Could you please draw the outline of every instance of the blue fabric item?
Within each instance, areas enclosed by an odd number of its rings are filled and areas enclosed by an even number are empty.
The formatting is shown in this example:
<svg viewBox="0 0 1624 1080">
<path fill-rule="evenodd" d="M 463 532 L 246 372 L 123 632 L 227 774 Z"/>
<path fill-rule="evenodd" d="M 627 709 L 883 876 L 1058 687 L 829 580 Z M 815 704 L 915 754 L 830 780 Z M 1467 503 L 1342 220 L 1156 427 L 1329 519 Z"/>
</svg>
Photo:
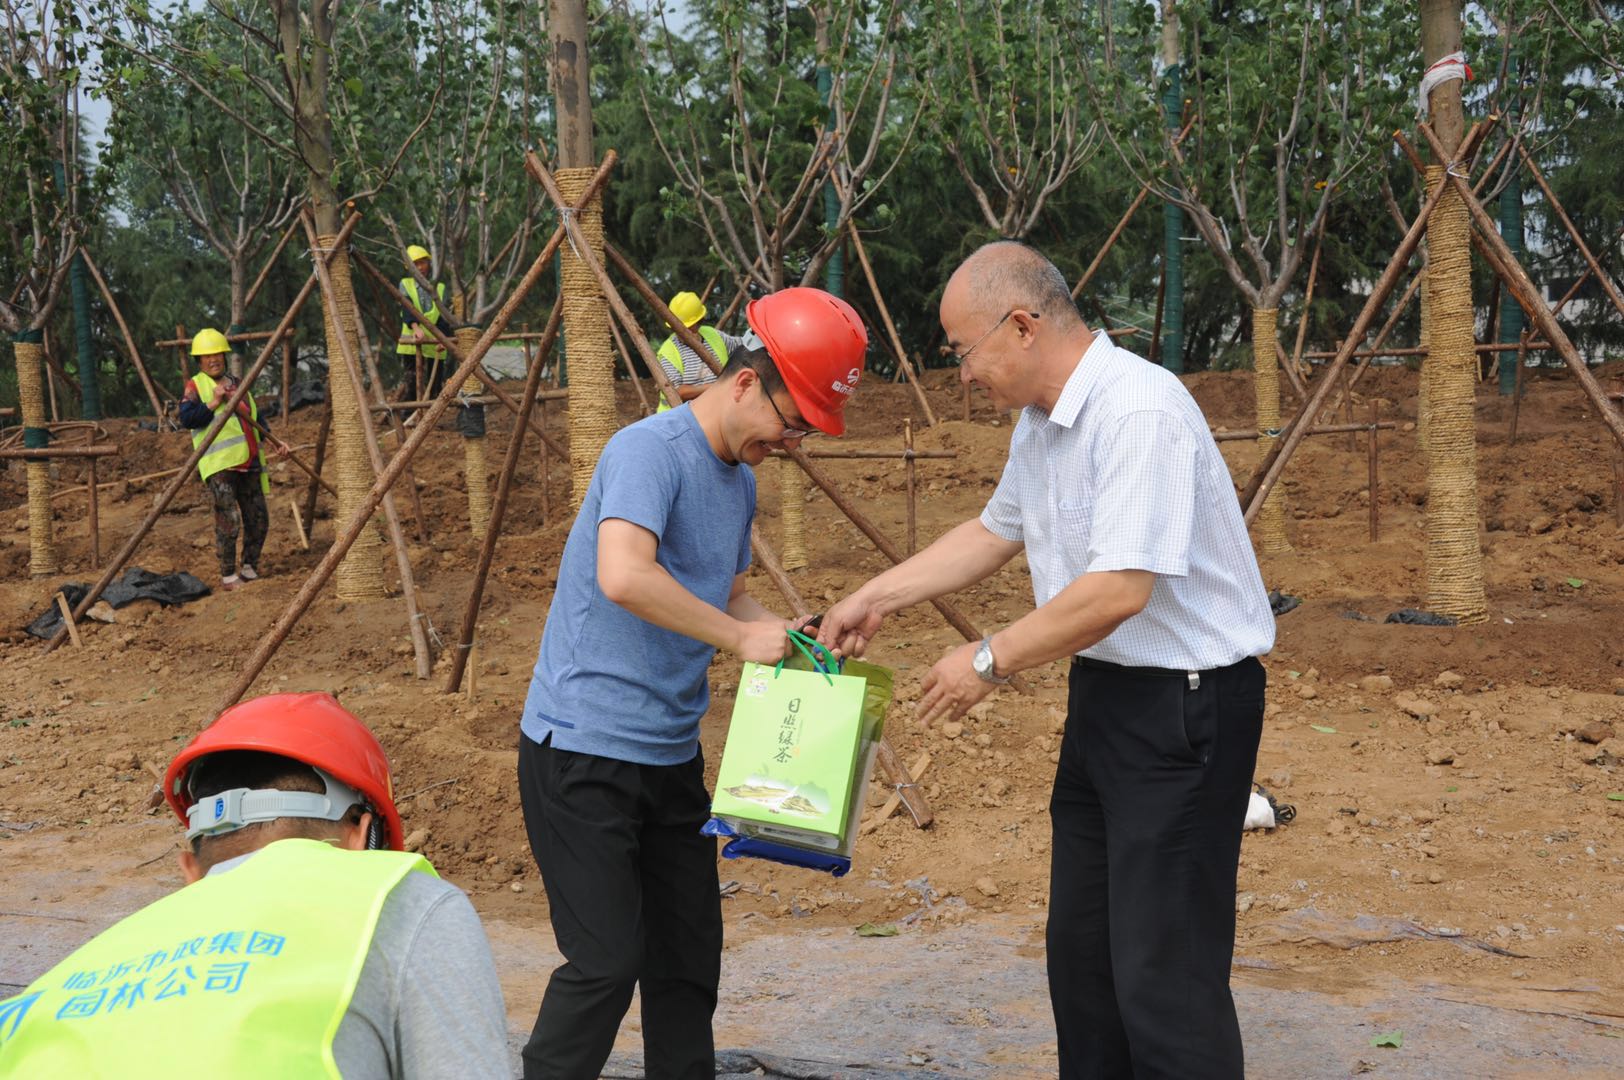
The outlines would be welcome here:
<svg viewBox="0 0 1624 1080">
<path fill-rule="evenodd" d="M 614 434 L 601 456 L 566 544 L 521 722 L 523 733 L 539 744 L 550 738 L 559 749 L 648 765 L 676 765 L 691 760 L 698 751 L 699 724 L 710 702 L 707 669 L 716 649 L 686 635 L 656 627 L 606 599 L 597 581 L 598 527 L 607 518 L 623 519 L 658 536 L 657 561 L 684 587 L 709 605 L 726 609 L 735 576 L 750 567 L 749 531 L 755 508 L 755 478 L 748 466 L 724 464 L 712 449 L 690 408 L 684 406 L 644 419 Z"/>
<path fill-rule="evenodd" d="M 843 876 L 850 870 L 851 858 L 786 845 L 740 835 L 726 822 L 712 817 L 700 830 L 704 836 L 731 838 L 722 848 L 723 858 L 752 857 L 832 874 L 836 879 Z"/>
<path fill-rule="evenodd" d="M 183 399 L 179 404 L 178 419 L 183 426 L 191 431 L 208 427 L 214 416 L 213 411 L 205 404 L 200 401 Z"/>
</svg>

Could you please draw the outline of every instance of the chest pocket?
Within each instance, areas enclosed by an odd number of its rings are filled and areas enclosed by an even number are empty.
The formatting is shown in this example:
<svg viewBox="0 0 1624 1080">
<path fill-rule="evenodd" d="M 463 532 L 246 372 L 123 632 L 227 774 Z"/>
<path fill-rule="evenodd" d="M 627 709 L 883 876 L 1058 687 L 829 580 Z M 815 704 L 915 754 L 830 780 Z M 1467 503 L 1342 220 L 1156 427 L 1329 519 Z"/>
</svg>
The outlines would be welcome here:
<svg viewBox="0 0 1624 1080">
<path fill-rule="evenodd" d="M 1090 560 L 1090 544 L 1093 526 L 1094 502 L 1091 495 L 1078 498 L 1058 500 L 1053 519 L 1055 531 L 1055 552 L 1063 561 L 1063 566 L 1057 567 L 1060 572 L 1068 570 L 1073 574 L 1083 572 Z M 1063 584 L 1071 575 L 1065 575 L 1061 579 Z"/>
</svg>

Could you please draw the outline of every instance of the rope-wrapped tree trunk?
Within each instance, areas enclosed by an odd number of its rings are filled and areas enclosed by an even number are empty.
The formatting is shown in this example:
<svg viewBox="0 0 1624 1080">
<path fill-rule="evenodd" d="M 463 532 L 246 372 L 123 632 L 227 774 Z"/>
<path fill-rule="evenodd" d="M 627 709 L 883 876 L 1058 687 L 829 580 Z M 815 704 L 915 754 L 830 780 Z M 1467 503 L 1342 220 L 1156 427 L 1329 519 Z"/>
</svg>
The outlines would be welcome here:
<svg viewBox="0 0 1624 1080">
<path fill-rule="evenodd" d="M 1278 438 L 1281 426 L 1277 336 L 1278 308 L 1252 308 L 1252 339 L 1259 461 L 1264 460 Z M 1259 553 L 1279 553 L 1291 550 L 1286 534 L 1283 491 L 1277 484 L 1263 504 L 1254 524 L 1254 542 Z"/>
<path fill-rule="evenodd" d="M 567 246 L 560 252 L 565 335 L 570 389 L 568 416 L 573 506 L 579 511 L 601 451 L 618 428 L 615 404 L 614 357 L 608 326 L 609 310 L 591 268 Z M 604 245 L 601 195 L 594 194 L 588 206 L 577 214 L 577 223 L 600 263 L 604 258 Z M 596 170 L 591 167 L 558 169 L 555 175 L 564 198 L 573 204 L 579 200 Z"/>
<path fill-rule="evenodd" d="M 485 407 L 481 404 L 463 404 L 459 408 L 458 428 L 463 436 L 465 483 L 467 494 L 469 521 L 474 539 L 481 542 L 485 539 L 490 518 L 491 502 L 486 462 Z M 454 337 L 460 354 L 466 356 L 477 346 L 480 336 L 479 328 L 465 325 L 456 329 Z M 472 384 L 478 386 L 478 380 L 471 376 L 459 389 L 460 395 Z"/>
<path fill-rule="evenodd" d="M 806 477 L 800 467 L 791 460 L 781 460 L 779 464 L 780 512 L 782 527 L 781 563 L 786 570 L 804 569 L 809 563 L 805 526 Z"/>
<path fill-rule="evenodd" d="M 1417 444 L 1424 462 L 1426 460 L 1431 419 L 1429 378 L 1431 374 L 1430 354 L 1424 351 L 1420 358 L 1417 385 L 1417 415 L 1416 424 Z M 1424 350 L 1429 348 L 1432 313 L 1432 298 L 1430 290 L 1430 238 L 1429 234 L 1428 253 L 1424 258 L 1421 274 L 1419 344 Z M 1428 195 L 1443 179 L 1443 169 L 1439 166 L 1428 166 L 1426 170 L 1426 186 Z"/>
<path fill-rule="evenodd" d="M 24 435 L 24 446 L 31 449 L 45 448 L 49 442 L 45 379 L 43 372 L 44 351 L 40 331 L 25 331 L 13 340 Z M 60 561 L 54 538 L 51 497 L 50 461 L 44 460 L 29 460 L 26 465 L 30 557 L 29 570 L 34 577 L 59 573 Z"/>
<path fill-rule="evenodd" d="M 361 506 L 374 481 L 359 410 L 367 404 L 356 400 L 350 380 L 343 375 L 341 340 L 356 341 L 356 305 L 347 252 L 339 252 L 328 265 L 334 296 L 333 302 L 323 304 L 327 355 L 329 359 L 328 391 L 331 413 L 331 438 L 337 475 L 338 508 L 337 520 L 345 521 Z M 386 595 L 382 566 L 382 539 L 374 521 L 369 521 L 336 571 L 336 591 L 341 600 L 379 599 Z M 317 242 L 324 251 L 337 242 L 334 235 L 321 235 Z"/>
<path fill-rule="evenodd" d="M 1464 623 L 1481 622 L 1487 617 L 1479 541 L 1475 422 L 1476 360 L 1472 298 L 1468 210 L 1454 189 L 1445 192 L 1428 223 L 1429 245 L 1427 370 L 1427 461 L 1429 482 L 1426 509 L 1426 546 L 1427 608 L 1433 612 L 1454 616 Z M 1429 183 L 1443 183 L 1442 169 L 1429 170 Z"/>
</svg>

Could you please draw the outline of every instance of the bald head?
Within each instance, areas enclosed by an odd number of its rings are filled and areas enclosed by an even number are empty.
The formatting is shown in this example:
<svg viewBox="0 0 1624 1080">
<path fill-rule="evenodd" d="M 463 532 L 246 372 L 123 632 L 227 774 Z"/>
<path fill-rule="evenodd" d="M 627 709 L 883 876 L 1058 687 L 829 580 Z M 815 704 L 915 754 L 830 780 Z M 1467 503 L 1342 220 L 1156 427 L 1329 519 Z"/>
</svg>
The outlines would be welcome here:
<svg viewBox="0 0 1624 1080">
<path fill-rule="evenodd" d="M 971 254 L 952 275 L 943 296 L 944 309 L 951 304 L 965 315 L 981 320 L 997 319 L 1013 308 L 1036 312 L 1057 329 L 1066 330 L 1082 322 L 1064 276 L 1047 258 L 1034 248 L 1018 241 L 989 242 Z"/>
</svg>

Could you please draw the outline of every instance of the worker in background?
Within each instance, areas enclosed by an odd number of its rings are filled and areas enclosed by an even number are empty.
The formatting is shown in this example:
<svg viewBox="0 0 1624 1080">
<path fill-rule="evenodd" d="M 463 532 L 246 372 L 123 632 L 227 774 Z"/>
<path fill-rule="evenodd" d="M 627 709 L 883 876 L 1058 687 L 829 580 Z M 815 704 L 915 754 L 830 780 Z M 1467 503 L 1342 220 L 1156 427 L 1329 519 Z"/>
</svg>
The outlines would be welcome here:
<svg viewBox="0 0 1624 1080">
<path fill-rule="evenodd" d="M 422 317 L 408 308 L 402 308 L 403 323 L 397 343 L 397 356 L 413 357 L 416 400 L 429 400 L 437 395 L 447 377 L 445 348 L 436 343 L 426 327 L 432 326 L 449 337 L 451 329 L 442 312 L 446 297 L 444 283 L 435 283 L 427 292 L 422 288 L 416 275 L 409 275 L 400 281 L 400 291 Z M 421 246 L 413 245 L 407 248 L 407 256 L 423 280 L 428 282 L 431 266 L 430 253 Z"/>
<path fill-rule="evenodd" d="M 0 1007 L 0 1074 L 9 1077 L 356 1077 L 437 1080 L 508 1077 L 505 1012 L 487 939 L 466 895 L 438 877 L 423 856 L 405 853 L 386 754 L 366 727 L 327 693 L 267 695 L 229 708 L 178 754 L 163 777 L 164 796 L 185 825 L 188 847 L 178 856 L 186 886 L 112 925 Z"/>
<path fill-rule="evenodd" d="M 263 441 L 269 441 L 277 457 L 285 456 L 289 449 L 261 422 L 252 392 L 246 393 L 197 465 L 213 501 L 216 547 L 223 589 L 229 591 L 260 576 L 257 569 L 268 530 L 268 513 L 265 498 L 269 491 L 269 477 L 264 463 Z M 205 431 L 239 384 L 225 372 L 231 348 L 225 335 L 210 327 L 196 333 L 190 351 L 200 368 L 186 384 L 178 415 L 181 424 L 192 432 L 194 449 L 202 444 Z M 239 535 L 242 542 L 240 565 L 237 549 Z"/>
<path fill-rule="evenodd" d="M 615 433 L 601 454 L 565 547 L 521 721 L 518 775 L 527 834 L 545 886 L 555 938 L 565 962 L 553 971 L 523 1056 L 525 1080 L 588 1080 L 599 1076 L 636 987 L 640 995 L 646 1072 L 662 1080 L 689 1080 L 716 1075 L 712 1020 L 717 1001 L 723 933 L 715 842 L 699 833 L 710 812 L 699 735 L 710 698 L 708 668 L 718 648 L 744 660 L 773 664 L 786 655 L 788 623 L 755 600 L 747 590 L 756 489 L 753 471 L 774 449 L 797 446 L 812 430 L 843 434 L 845 408 L 861 375 L 868 333 L 850 305 L 818 289 L 797 286 L 754 301 L 745 313 L 756 339 L 737 353 L 717 383 L 690 405 L 646 418 Z"/>
<path fill-rule="evenodd" d="M 663 391 L 657 411 L 662 412 L 695 398 L 719 377 L 702 359 L 673 333 L 660 346 L 657 355 L 667 378 L 681 399 L 677 402 L 666 402 Z M 707 345 L 719 368 L 726 366 L 730 353 L 743 347 L 744 339 L 723 334 L 712 326 L 697 326 L 697 333 Z M 672 297 L 669 304 L 671 310 L 688 328 L 694 328 L 707 316 L 706 306 L 694 292 L 682 291 Z"/>
</svg>

